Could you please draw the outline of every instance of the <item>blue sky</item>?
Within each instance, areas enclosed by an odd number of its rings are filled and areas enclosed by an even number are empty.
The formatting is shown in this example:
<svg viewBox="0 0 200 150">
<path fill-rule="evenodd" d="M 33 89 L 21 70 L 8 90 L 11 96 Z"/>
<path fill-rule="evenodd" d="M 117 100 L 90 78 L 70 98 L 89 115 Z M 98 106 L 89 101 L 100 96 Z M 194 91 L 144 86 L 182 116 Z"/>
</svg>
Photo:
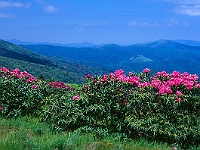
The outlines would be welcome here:
<svg viewBox="0 0 200 150">
<path fill-rule="evenodd" d="M 142 43 L 162 39 L 183 39 L 200 41 L 200 0 L 6 0 L 2 1 L 0 0 L 0 39 L 17 39 L 22 41 L 33 42 L 69 43 L 91 42 L 97 44 L 105 43 L 128 44 Z"/>
</svg>

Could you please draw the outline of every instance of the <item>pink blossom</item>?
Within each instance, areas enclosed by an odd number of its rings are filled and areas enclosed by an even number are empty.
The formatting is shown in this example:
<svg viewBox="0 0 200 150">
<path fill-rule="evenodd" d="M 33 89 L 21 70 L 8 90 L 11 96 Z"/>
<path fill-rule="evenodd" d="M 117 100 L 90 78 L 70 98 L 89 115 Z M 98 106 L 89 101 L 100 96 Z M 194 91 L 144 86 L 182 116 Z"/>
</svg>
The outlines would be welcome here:
<svg viewBox="0 0 200 150">
<path fill-rule="evenodd" d="M 130 77 L 132 74 L 133 76 L 133 72 L 129 72 Z"/>
<path fill-rule="evenodd" d="M 171 77 L 180 77 L 181 76 L 180 72 L 176 71 L 172 71 L 174 72 L 171 74 Z"/>
<path fill-rule="evenodd" d="M 26 79 L 27 84 L 28 83 L 31 83 L 35 81 L 37 81 L 37 79 L 35 77 L 31 76 L 30 75 L 28 79 Z"/>
<path fill-rule="evenodd" d="M 160 71 L 162 72 L 157 72 L 156 76 L 162 76 L 166 78 L 166 76 L 167 78 L 169 74 L 165 71 Z"/>
<path fill-rule="evenodd" d="M 182 99 L 180 98 L 175 99 L 179 102 L 182 102 Z"/>
<path fill-rule="evenodd" d="M 124 71 L 122 69 L 118 69 L 120 70 L 117 70 L 114 72 L 116 76 L 123 75 L 124 75 Z"/>
<path fill-rule="evenodd" d="M 176 91 L 176 95 L 178 96 L 182 96 L 182 95 L 181 91 Z"/>
<path fill-rule="evenodd" d="M 20 72 L 19 68 L 17 68 L 13 70 L 9 73 L 12 75 L 16 75 L 20 73 Z"/>
<path fill-rule="evenodd" d="M 200 88 L 200 83 L 197 83 L 196 86 L 196 88 Z"/>
<path fill-rule="evenodd" d="M 173 150 L 177 150 L 177 147 L 175 146 L 174 145 Z"/>
<path fill-rule="evenodd" d="M 100 79 L 104 82 L 108 82 L 108 75 L 104 75 L 102 79 Z"/>
<path fill-rule="evenodd" d="M 0 105 L 0 111 L 4 110 L 3 109 L 2 105 L 1 107 Z"/>
<path fill-rule="evenodd" d="M 148 87 L 152 85 L 148 82 L 142 82 L 144 83 L 139 83 L 138 87 Z"/>
<path fill-rule="evenodd" d="M 152 79 L 151 85 L 154 87 L 159 88 L 161 86 L 162 82 L 160 80 L 156 79 L 155 79 L 153 81 Z"/>
<path fill-rule="evenodd" d="M 128 80 L 126 81 L 134 85 L 138 86 L 140 83 L 140 78 L 136 76 L 132 76 L 128 78 L 127 77 Z"/>
<path fill-rule="evenodd" d="M 86 78 L 92 78 L 92 77 L 89 73 L 88 75 L 87 73 Z"/>
<path fill-rule="evenodd" d="M 9 72 L 9 71 L 6 67 L 2 67 L 1 66 L 0 71 L 6 72 L 5 73 Z"/>
<path fill-rule="evenodd" d="M 149 73 L 150 71 L 150 69 L 149 68 L 145 68 L 143 71 L 143 73 Z"/>
<path fill-rule="evenodd" d="M 81 97 L 78 95 L 74 95 L 73 97 L 73 101 L 74 99 L 75 101 L 79 99 Z"/>
<path fill-rule="evenodd" d="M 167 93 L 168 94 L 172 94 L 172 91 L 170 87 L 168 86 L 164 86 L 164 85 L 160 87 L 159 88 L 159 94 L 161 95 Z"/>
<path fill-rule="evenodd" d="M 38 85 L 32 85 L 31 87 L 32 89 L 36 89 L 40 86 Z"/>
</svg>

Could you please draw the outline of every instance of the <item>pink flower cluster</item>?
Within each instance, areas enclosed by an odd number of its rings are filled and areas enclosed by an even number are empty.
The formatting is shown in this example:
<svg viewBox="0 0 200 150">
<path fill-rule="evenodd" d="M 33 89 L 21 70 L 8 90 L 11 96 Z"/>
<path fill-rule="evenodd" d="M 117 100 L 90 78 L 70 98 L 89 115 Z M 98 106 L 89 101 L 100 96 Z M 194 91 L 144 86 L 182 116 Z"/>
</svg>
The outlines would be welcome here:
<svg viewBox="0 0 200 150">
<path fill-rule="evenodd" d="M 52 87 L 62 89 L 71 90 L 75 90 L 75 88 L 65 84 L 64 82 L 49 82 L 48 84 Z"/>
<path fill-rule="evenodd" d="M 188 74 L 187 72 L 181 73 L 177 71 L 172 72 L 174 73 L 169 74 L 164 71 L 160 72 L 158 72 L 153 78 L 152 76 L 151 82 L 151 86 L 152 86 L 158 89 L 159 93 L 159 94 L 163 94 L 167 93 L 168 94 L 173 94 L 172 87 L 177 87 L 183 85 L 189 90 L 192 90 L 194 87 L 199 88 L 200 88 L 200 83 L 198 81 L 198 76 L 195 74 Z M 182 96 L 182 92 L 179 90 L 175 91 L 174 91 L 177 96 L 177 101 L 181 102 L 182 101 L 181 96 Z"/>
<path fill-rule="evenodd" d="M 170 74 L 165 71 L 159 72 L 157 72 L 157 74 L 155 76 L 151 77 L 149 81 L 143 82 L 141 81 L 140 77 L 139 77 L 135 75 L 131 72 L 129 72 L 129 76 L 127 76 L 125 75 L 123 70 L 121 68 L 120 70 L 116 70 L 115 72 L 108 75 L 103 75 L 103 78 L 102 76 L 101 81 L 104 83 L 109 81 L 110 80 L 112 81 L 117 80 L 123 82 L 129 83 L 141 88 L 149 87 L 153 87 L 157 90 L 160 95 L 167 94 L 171 95 L 174 94 L 177 96 L 177 101 L 181 102 L 182 101 L 181 97 L 183 94 L 181 90 L 173 90 L 173 87 L 178 87 L 182 85 L 186 87 L 188 90 L 192 90 L 195 86 L 195 88 L 200 88 L 200 84 L 198 81 L 198 76 L 195 74 L 188 74 L 187 72 L 181 73 L 177 71 L 174 71 L 174 72 Z M 146 74 L 149 73 L 150 73 L 150 69 L 147 68 L 142 71 Z M 93 78 L 88 74 L 86 77 L 89 78 Z"/>
<path fill-rule="evenodd" d="M 108 74 L 110 75 L 103 75 L 103 77 L 101 79 L 102 83 L 103 81 L 104 83 L 110 81 L 108 80 L 115 81 L 118 80 L 116 81 L 127 82 L 137 86 L 140 84 L 140 78 L 132 74 L 134 73 L 130 72 L 129 75 L 129 77 L 128 75 L 127 77 L 122 69 L 118 70 L 117 70 L 113 73 Z M 86 76 L 87 79 L 92 79 L 92 76 L 88 74 Z M 96 82 L 96 79 L 92 80 L 95 82 Z"/>
<path fill-rule="evenodd" d="M 138 86 L 140 82 L 140 78 L 134 75 L 133 76 L 133 72 L 132 74 L 130 71 L 129 76 L 126 76 L 123 70 L 121 68 L 120 70 L 116 70 L 115 72 L 110 74 L 109 76 L 111 79 L 112 80 L 118 80 L 122 82 L 125 82 Z"/>
<path fill-rule="evenodd" d="M 73 98 L 74 101 L 76 101 L 81 97 L 78 95 L 74 95 Z"/>
<path fill-rule="evenodd" d="M 26 82 L 30 83 L 33 82 L 37 81 L 38 79 L 33 76 L 25 71 L 21 72 L 20 72 L 19 68 L 17 68 L 13 70 L 9 71 L 6 67 L 1 67 L 0 70 L 1 74 L 2 72 L 1 76 L 7 77 L 8 76 L 12 76 L 10 77 L 21 79 L 22 78 L 26 78 Z"/>
</svg>

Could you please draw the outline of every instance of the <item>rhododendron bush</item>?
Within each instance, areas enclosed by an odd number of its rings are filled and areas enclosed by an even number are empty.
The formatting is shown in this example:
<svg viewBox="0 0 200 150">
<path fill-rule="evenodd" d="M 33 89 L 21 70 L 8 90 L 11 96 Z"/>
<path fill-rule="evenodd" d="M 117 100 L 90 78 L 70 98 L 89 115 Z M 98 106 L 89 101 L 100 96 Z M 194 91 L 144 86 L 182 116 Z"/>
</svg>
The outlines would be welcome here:
<svg viewBox="0 0 200 150">
<path fill-rule="evenodd" d="M 189 145 L 199 144 L 200 140 L 200 135 L 199 131 L 200 125 L 200 85 L 197 74 L 190 74 L 186 72 L 182 73 L 176 71 L 169 73 L 162 71 L 152 75 L 150 69 L 146 68 L 141 73 L 137 74 L 130 72 L 126 75 L 122 69 L 116 71 L 112 73 L 99 76 L 86 75 L 86 83 L 81 88 L 76 89 L 62 82 L 49 82 L 37 79 L 27 72 L 20 72 L 19 69 L 9 70 L 3 66 L 0 70 L 0 111 L 3 116 L 37 115 L 42 120 L 51 123 L 53 128 L 57 130 L 74 130 L 80 128 L 84 129 L 89 128 L 100 132 L 104 131 L 120 133 L 126 137 L 135 138 L 144 137 L 153 140 L 160 140 L 170 143 L 174 143 L 186 148 Z"/>
<path fill-rule="evenodd" d="M 200 108 L 200 84 L 198 81 L 198 76 L 194 74 L 182 73 L 175 71 L 171 73 L 168 73 L 164 71 L 158 72 L 153 76 L 150 75 L 150 69 L 146 68 L 143 72 L 137 75 L 131 72 L 126 76 L 123 70 L 117 70 L 113 73 L 106 75 L 94 77 L 87 75 L 87 84 L 84 86 L 83 91 L 85 93 L 85 97 L 79 101 L 81 106 L 84 107 L 84 115 L 88 125 L 94 127 L 108 128 L 110 132 L 119 132 L 125 134 L 130 137 L 145 137 L 154 140 L 160 140 L 167 141 L 170 143 L 178 143 L 183 147 L 189 144 L 199 143 L 200 138 L 198 129 L 200 128 L 199 123 L 200 116 L 199 112 Z"/>
<path fill-rule="evenodd" d="M 40 80 L 25 71 L 22 72 L 17 68 L 13 70 L 9 70 L 5 67 L 1 67 L 0 70 L 0 100 L 1 114 L 8 117 L 30 115 L 35 115 L 44 114 L 44 109 L 47 102 L 46 100 L 53 94 L 53 95 L 57 94 L 58 96 L 62 95 L 63 96 L 67 95 L 71 98 L 75 89 L 74 88 L 69 86 L 62 82 L 48 82 Z"/>
</svg>

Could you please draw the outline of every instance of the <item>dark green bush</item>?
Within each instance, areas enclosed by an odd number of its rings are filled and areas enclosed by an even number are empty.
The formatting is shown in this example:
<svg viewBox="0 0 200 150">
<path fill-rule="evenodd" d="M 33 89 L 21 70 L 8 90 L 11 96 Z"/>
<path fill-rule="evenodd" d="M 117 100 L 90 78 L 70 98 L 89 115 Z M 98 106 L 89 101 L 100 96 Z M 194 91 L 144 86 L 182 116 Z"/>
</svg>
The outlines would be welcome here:
<svg viewBox="0 0 200 150">
<path fill-rule="evenodd" d="M 43 121 L 48 122 L 52 124 L 52 128 L 56 130 L 57 131 L 61 131 L 65 130 L 72 131 L 84 125 L 82 109 L 79 106 L 78 102 L 72 99 L 75 93 L 76 92 L 69 90 L 71 91 L 66 91 L 62 89 L 51 89 L 54 91 L 51 91 L 51 95 L 47 96 L 44 100 L 43 107 L 42 105 L 42 110 L 40 115 L 40 119 Z"/>
<path fill-rule="evenodd" d="M 76 90 L 62 82 L 48 82 L 36 79 L 25 72 L 20 72 L 16 68 L 14 74 L 3 68 L 0 75 L 0 111 L 1 115 L 9 117 L 15 117 L 27 115 L 36 115 L 43 121 L 51 123 L 53 129 L 58 131 L 67 130 L 73 131 L 77 129 L 86 131 L 93 130 L 99 136 L 105 136 L 109 133 L 115 133 L 132 138 L 146 138 L 152 140 L 158 140 L 181 146 L 183 148 L 187 148 L 191 145 L 198 145 L 200 142 L 200 134 L 199 130 L 200 126 L 200 84 L 196 75 L 190 75 L 186 73 L 173 72 L 171 75 L 164 72 L 160 72 L 150 78 L 148 68 L 142 73 L 136 76 L 132 72 L 127 77 L 122 70 L 118 70 L 108 75 L 92 77 L 87 74 L 87 82 L 82 89 Z"/>
<path fill-rule="evenodd" d="M 161 91 L 162 88 L 155 88 L 152 83 L 155 78 L 151 78 L 146 74 L 140 74 L 140 83 L 136 83 L 137 79 L 133 81 L 122 73 L 120 76 L 114 75 L 114 77 L 109 75 L 105 77 L 105 75 L 100 77 L 88 77 L 87 83 L 83 89 L 85 96 L 83 99 L 79 100 L 80 107 L 83 108 L 84 116 L 88 126 L 95 128 L 100 127 L 104 129 L 108 129 L 109 132 L 116 132 L 124 134 L 132 138 L 137 137 L 139 138 L 144 137 L 153 140 L 158 140 L 167 142 L 173 144 L 177 144 L 186 149 L 190 145 L 198 145 L 200 141 L 200 135 L 199 130 L 200 126 L 199 122 L 200 118 L 200 93 L 199 82 L 193 81 L 191 80 L 193 88 L 192 89 L 186 84 L 181 84 L 178 86 L 171 85 L 170 90 L 166 85 L 166 91 Z M 164 84 L 169 80 L 174 78 L 169 76 L 158 79 Z M 176 91 L 182 92 L 182 95 L 177 95 Z M 183 78 L 187 78 L 185 74 Z M 185 81 L 184 83 L 189 83 Z"/>
<path fill-rule="evenodd" d="M 1 112 L 3 116 L 11 117 L 15 116 L 13 117 L 28 115 L 36 115 L 40 110 L 41 112 L 41 106 L 43 99 L 44 98 L 42 93 L 40 92 L 40 88 L 32 89 L 33 84 L 26 83 L 24 78 L 20 79 L 12 78 L 8 78 L 0 77 L 0 104 L 2 107 L 3 108 Z"/>
</svg>

